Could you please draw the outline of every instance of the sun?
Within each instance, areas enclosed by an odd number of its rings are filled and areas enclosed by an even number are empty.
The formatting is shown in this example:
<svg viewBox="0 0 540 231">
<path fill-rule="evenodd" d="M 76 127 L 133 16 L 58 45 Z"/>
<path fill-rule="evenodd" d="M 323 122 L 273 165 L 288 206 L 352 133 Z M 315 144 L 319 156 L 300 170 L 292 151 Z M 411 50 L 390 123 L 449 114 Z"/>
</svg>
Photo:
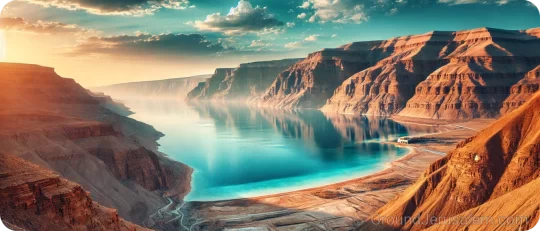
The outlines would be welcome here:
<svg viewBox="0 0 540 231">
<path fill-rule="evenodd" d="M 5 41 L 4 31 L 0 30 L 0 62 L 4 61 L 6 55 L 7 49 Z"/>
</svg>

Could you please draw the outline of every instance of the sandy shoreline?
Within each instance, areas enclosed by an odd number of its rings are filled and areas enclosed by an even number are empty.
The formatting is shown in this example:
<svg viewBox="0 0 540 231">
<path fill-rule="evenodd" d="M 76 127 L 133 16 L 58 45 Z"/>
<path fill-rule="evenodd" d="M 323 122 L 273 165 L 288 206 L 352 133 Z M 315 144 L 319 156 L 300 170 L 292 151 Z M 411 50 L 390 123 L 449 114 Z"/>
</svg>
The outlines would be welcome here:
<svg viewBox="0 0 540 231">
<path fill-rule="evenodd" d="M 445 127 L 435 133 L 418 135 L 426 139 L 419 143 L 401 146 L 408 148 L 410 152 L 399 159 L 388 164 L 387 168 L 378 172 L 359 178 L 325 186 L 271 195 L 243 199 L 209 202 L 188 202 L 181 209 L 185 215 L 183 226 L 189 227 L 193 230 L 213 230 L 247 228 L 251 230 L 302 230 L 308 228 L 335 230 L 349 230 L 356 226 L 374 212 L 403 191 L 417 179 L 430 164 L 444 156 L 433 152 L 447 152 L 453 149 L 458 142 L 474 135 L 480 130 L 488 126 L 494 120 L 480 120 L 447 122 L 433 124 L 429 121 L 423 120 L 421 124 Z M 404 123 L 419 123 L 419 121 L 407 121 L 400 117 L 395 120 Z"/>
</svg>

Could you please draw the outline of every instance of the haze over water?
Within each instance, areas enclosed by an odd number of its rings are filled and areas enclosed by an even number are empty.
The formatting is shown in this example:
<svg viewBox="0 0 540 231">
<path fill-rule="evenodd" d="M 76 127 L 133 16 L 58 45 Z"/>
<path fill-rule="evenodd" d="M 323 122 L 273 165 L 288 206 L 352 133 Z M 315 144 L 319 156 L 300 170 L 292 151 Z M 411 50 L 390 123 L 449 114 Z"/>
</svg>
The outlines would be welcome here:
<svg viewBox="0 0 540 231">
<path fill-rule="evenodd" d="M 352 179 L 382 170 L 390 162 L 398 159 L 407 153 L 406 149 L 378 142 L 408 135 L 428 132 L 434 128 L 429 127 L 411 128 L 384 118 L 353 117 L 343 116 L 326 116 L 317 110 L 287 111 L 254 108 L 243 106 L 200 104 L 187 104 L 182 101 L 168 100 L 128 100 L 123 102 L 134 111 L 133 118 L 152 125 L 166 135 L 159 140 L 160 150 L 173 159 L 189 165 L 195 170 L 192 181 L 192 190 L 185 199 L 189 201 L 209 201 L 268 195 L 336 183 Z"/>
</svg>

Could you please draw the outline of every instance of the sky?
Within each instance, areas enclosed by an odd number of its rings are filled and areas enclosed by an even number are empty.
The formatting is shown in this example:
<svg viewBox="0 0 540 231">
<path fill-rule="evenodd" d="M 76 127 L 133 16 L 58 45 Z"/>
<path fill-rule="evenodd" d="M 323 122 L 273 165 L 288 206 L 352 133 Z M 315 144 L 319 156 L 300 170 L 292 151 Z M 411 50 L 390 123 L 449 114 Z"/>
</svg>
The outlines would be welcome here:
<svg viewBox="0 0 540 231">
<path fill-rule="evenodd" d="M 0 18 L 0 61 L 36 64 L 53 67 L 62 76 L 74 79 L 85 87 L 99 86 L 117 83 L 182 77 L 212 73 L 216 68 L 237 66 L 241 63 L 289 58 L 300 58 L 318 50 L 340 46 L 351 42 L 388 39 L 399 36 L 424 33 L 436 30 L 443 31 L 453 31 L 484 27 L 519 30 L 540 27 L 539 9 L 525 0 L 15 0 L 3 8 Z"/>
</svg>

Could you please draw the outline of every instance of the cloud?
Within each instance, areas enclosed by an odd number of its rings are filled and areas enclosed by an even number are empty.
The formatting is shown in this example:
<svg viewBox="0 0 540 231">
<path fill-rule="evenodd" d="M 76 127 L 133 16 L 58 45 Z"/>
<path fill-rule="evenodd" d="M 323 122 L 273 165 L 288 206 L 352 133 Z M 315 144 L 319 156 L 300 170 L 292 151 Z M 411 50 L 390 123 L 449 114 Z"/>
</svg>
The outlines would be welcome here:
<svg viewBox="0 0 540 231">
<path fill-rule="evenodd" d="M 250 46 L 251 47 L 262 47 L 269 46 L 272 44 L 268 43 L 267 43 L 261 40 L 253 40 Z"/>
<path fill-rule="evenodd" d="M 10 30 L 27 32 L 43 34 L 51 34 L 82 33 L 90 32 L 92 31 L 79 27 L 74 24 L 66 24 L 58 22 L 54 22 L 38 21 L 34 23 L 29 22 L 22 18 L 11 18 L 5 17 L 0 19 L 0 30 Z"/>
<path fill-rule="evenodd" d="M 230 51 L 233 48 L 226 48 L 220 43 L 214 43 L 207 40 L 204 36 L 197 34 L 171 34 L 171 33 L 155 35 L 144 33 L 137 33 L 133 35 L 121 35 L 105 37 L 101 37 L 93 36 L 88 38 L 79 44 L 69 49 L 65 54 L 69 56 L 103 56 L 126 57 L 135 59 L 140 58 L 163 58 L 172 57 L 179 58 L 183 57 L 189 59 L 197 57 L 217 55 L 218 53 Z"/>
<path fill-rule="evenodd" d="M 317 41 L 317 38 L 320 36 L 318 35 L 311 35 L 307 37 L 306 36 L 305 41 L 312 42 Z"/>
<path fill-rule="evenodd" d="M 300 48 L 309 43 L 312 43 L 318 41 L 320 37 L 324 38 L 325 37 L 317 34 L 313 34 L 315 35 L 311 35 L 305 38 L 303 39 L 305 40 L 295 42 L 291 42 L 284 45 L 285 48 L 294 49 Z"/>
<path fill-rule="evenodd" d="M 452 5 L 472 4 L 485 4 L 494 3 L 500 5 L 504 5 L 514 1 L 516 0 L 493 0 L 489 1 L 483 0 L 439 0 L 438 2 L 440 3 Z"/>
<path fill-rule="evenodd" d="M 251 3 L 244 0 L 240 0 L 237 6 L 230 9 L 229 13 L 223 17 L 220 13 L 209 14 L 204 21 L 196 21 L 192 24 L 201 31 L 206 31 L 221 32 L 228 35 L 239 34 L 244 34 L 249 32 L 262 34 L 273 33 L 278 33 L 282 32 L 282 27 L 286 24 L 267 12 L 267 7 L 261 7 L 259 6 L 253 7 Z"/>
<path fill-rule="evenodd" d="M 339 36 L 337 34 L 333 34 L 331 37 L 331 38 L 335 38 Z"/>
<path fill-rule="evenodd" d="M 368 21 L 368 17 L 364 9 L 365 3 L 370 1 L 350 0 L 308 0 L 310 8 L 314 10 L 314 14 L 310 17 L 309 22 L 319 22 L 323 23 L 327 22 L 344 23 L 360 23 Z M 385 1 L 383 0 L 378 2 Z"/>
<path fill-rule="evenodd" d="M 287 48 L 293 49 L 302 47 L 303 46 L 303 42 L 292 42 L 285 44 L 284 47 Z"/>
<path fill-rule="evenodd" d="M 303 5 L 298 6 L 298 8 L 307 9 L 309 8 L 311 4 L 310 3 L 309 1 L 306 1 L 301 4 Z"/>
<path fill-rule="evenodd" d="M 183 9 L 190 8 L 189 0 L 24 0 L 24 1 L 46 7 L 55 7 L 70 10 L 83 10 L 89 12 L 87 13 L 102 15 L 124 15 L 139 16 L 152 14 L 161 8 L 176 9 Z"/>
<path fill-rule="evenodd" d="M 293 22 L 287 22 L 286 25 L 287 28 L 293 28 L 296 24 Z"/>
<path fill-rule="evenodd" d="M 375 15 L 393 15 L 397 13 L 404 7 L 416 7 L 434 4 L 446 4 L 450 5 L 471 4 L 497 4 L 502 5 L 518 1 L 516 0 L 438 0 L 434 1 L 428 0 L 304 0 L 302 4 L 298 7 L 309 11 L 296 16 L 299 19 L 303 19 L 310 15 L 308 22 L 317 23 L 351 23 L 358 24 L 369 21 L 370 16 Z"/>
</svg>

